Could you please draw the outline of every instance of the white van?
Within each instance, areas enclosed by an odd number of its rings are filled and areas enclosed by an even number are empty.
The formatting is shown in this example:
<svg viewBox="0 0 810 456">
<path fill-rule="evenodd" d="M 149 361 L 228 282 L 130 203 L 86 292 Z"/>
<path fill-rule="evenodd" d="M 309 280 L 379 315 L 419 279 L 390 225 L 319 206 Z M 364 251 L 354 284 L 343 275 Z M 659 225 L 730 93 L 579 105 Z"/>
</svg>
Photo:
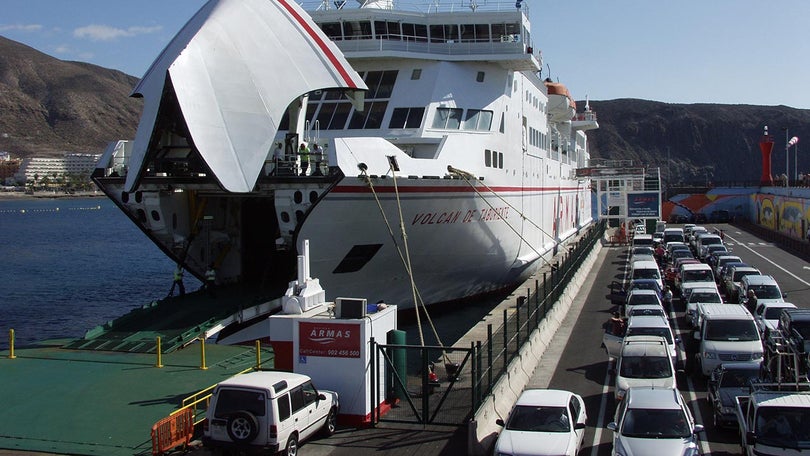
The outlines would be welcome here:
<svg viewBox="0 0 810 456">
<path fill-rule="evenodd" d="M 203 445 L 243 451 L 255 451 L 268 450 L 274 453 L 283 451 L 287 454 L 297 454 L 299 443 L 320 431 L 326 436 L 335 433 L 339 405 L 337 392 L 317 390 L 308 376 L 294 373 L 275 371 L 257 371 L 236 376 L 220 382 L 213 391 L 207 411 L 203 434 Z"/>
<path fill-rule="evenodd" d="M 700 347 L 695 360 L 700 364 L 703 375 L 708 376 L 720 364 L 727 362 L 745 362 L 749 361 L 760 362 L 763 357 L 763 347 L 758 329 L 753 317 L 743 306 L 734 304 L 700 303 L 698 307 L 700 326 L 699 330 L 694 333 L 694 338 L 700 341 Z"/>
<path fill-rule="evenodd" d="M 665 289 L 657 262 L 646 260 L 636 261 L 632 262 L 630 280 L 643 279 L 654 279 L 658 281 L 661 290 Z"/>
</svg>

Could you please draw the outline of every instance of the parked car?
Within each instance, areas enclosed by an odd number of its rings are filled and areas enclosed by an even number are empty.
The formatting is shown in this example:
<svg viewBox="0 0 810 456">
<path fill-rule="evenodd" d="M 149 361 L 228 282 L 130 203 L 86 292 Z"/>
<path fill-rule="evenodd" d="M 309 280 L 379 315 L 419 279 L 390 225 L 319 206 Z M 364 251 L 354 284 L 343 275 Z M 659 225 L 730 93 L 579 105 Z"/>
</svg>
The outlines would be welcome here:
<svg viewBox="0 0 810 456">
<path fill-rule="evenodd" d="M 742 278 L 748 275 L 759 275 L 760 271 L 758 269 L 748 266 L 736 266 L 731 268 L 724 274 L 723 283 L 728 302 L 740 303 L 745 296 L 742 290 Z"/>
<path fill-rule="evenodd" d="M 236 376 L 223 381 L 214 388 L 206 414 L 206 423 L 203 430 L 203 442 L 205 446 L 244 451 L 257 451 L 268 450 L 272 452 L 284 451 L 289 456 L 297 455 L 300 443 L 321 431 L 325 436 L 335 433 L 339 405 L 338 394 L 331 391 L 317 390 L 308 376 L 289 372 L 271 371 L 257 371 Z"/>
<path fill-rule="evenodd" d="M 778 326 L 782 310 L 785 309 L 793 309 L 797 308 L 794 304 L 785 302 L 766 302 L 758 303 L 753 315 L 760 332 L 763 336 L 768 331 L 776 329 Z"/>
<path fill-rule="evenodd" d="M 587 418 L 585 405 L 582 397 L 570 391 L 546 389 L 526 389 L 520 396 L 505 422 L 501 419 L 496 420 L 497 424 L 504 427 L 496 441 L 494 455 L 562 455 L 575 456 L 582 447 Z"/>
<path fill-rule="evenodd" d="M 616 375 L 615 384 L 615 400 L 622 401 L 628 389 L 632 387 L 647 386 L 672 389 L 676 387 L 675 369 L 668 352 L 667 341 L 661 336 L 629 336 L 624 338 L 621 353 L 618 359 L 616 368 L 612 373 Z"/>
<path fill-rule="evenodd" d="M 708 383 L 707 399 L 713 408 L 713 423 L 715 427 L 732 426 L 737 428 L 736 404 L 735 397 L 742 395 L 749 395 L 751 382 L 760 379 L 761 362 L 732 363 L 719 364 L 711 374 Z"/>
<path fill-rule="evenodd" d="M 612 455 L 696 455 L 700 452 L 697 434 L 703 431 L 703 426 L 695 423 L 691 413 L 679 391 L 675 389 L 662 389 L 646 387 L 629 388 L 624 401 L 618 405 L 613 422 L 608 424 L 607 428 L 614 432 Z"/>
</svg>

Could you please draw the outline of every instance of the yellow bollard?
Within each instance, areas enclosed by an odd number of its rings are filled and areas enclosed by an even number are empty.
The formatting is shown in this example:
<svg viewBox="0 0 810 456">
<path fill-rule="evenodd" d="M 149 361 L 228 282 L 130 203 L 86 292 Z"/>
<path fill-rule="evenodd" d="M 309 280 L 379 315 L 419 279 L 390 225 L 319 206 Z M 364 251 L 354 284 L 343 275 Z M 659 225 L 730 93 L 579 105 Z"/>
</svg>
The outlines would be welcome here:
<svg viewBox="0 0 810 456">
<path fill-rule="evenodd" d="M 261 344 L 260 340 L 256 340 L 255 342 L 256 356 L 256 370 L 261 369 Z"/>
<path fill-rule="evenodd" d="M 14 329 L 10 329 L 9 332 L 9 345 L 10 349 L 8 357 L 10 359 L 14 359 L 16 358 L 14 348 L 15 337 L 15 333 Z"/>
<path fill-rule="evenodd" d="M 203 370 L 207 370 L 205 352 L 205 340 L 203 336 L 200 336 L 201 356 L 201 362 L 200 369 Z"/>
<path fill-rule="evenodd" d="M 161 341 L 161 337 L 157 335 L 156 340 L 156 352 L 157 358 L 155 366 L 157 368 L 163 368 L 162 359 Z"/>
</svg>

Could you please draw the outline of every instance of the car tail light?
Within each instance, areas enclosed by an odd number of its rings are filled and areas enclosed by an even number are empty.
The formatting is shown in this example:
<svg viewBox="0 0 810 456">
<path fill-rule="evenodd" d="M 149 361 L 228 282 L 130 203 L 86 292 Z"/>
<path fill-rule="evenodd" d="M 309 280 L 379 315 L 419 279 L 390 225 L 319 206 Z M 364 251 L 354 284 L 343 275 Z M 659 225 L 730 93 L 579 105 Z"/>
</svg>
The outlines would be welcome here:
<svg viewBox="0 0 810 456">
<path fill-rule="evenodd" d="M 275 425 L 271 425 L 269 428 L 269 437 L 272 438 L 276 438 L 277 436 L 277 426 Z"/>
</svg>

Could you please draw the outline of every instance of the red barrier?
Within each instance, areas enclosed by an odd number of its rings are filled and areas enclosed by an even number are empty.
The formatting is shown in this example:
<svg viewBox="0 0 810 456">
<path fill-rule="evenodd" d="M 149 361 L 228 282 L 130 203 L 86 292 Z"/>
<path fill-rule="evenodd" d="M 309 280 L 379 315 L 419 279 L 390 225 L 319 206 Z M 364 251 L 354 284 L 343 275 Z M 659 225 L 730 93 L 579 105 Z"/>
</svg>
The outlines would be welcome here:
<svg viewBox="0 0 810 456">
<path fill-rule="evenodd" d="M 153 425 L 151 430 L 152 450 L 152 455 L 160 455 L 180 445 L 188 445 L 193 435 L 194 429 L 194 416 L 191 408 L 185 408 L 181 412 L 162 419 Z"/>
</svg>

